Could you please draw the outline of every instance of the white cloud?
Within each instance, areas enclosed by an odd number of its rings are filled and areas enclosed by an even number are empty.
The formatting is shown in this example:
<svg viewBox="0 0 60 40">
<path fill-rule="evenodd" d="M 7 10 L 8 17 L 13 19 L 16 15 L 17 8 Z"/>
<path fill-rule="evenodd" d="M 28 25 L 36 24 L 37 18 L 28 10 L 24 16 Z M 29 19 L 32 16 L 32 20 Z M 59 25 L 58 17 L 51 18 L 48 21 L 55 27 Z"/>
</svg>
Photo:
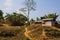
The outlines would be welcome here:
<svg viewBox="0 0 60 40">
<path fill-rule="evenodd" d="M 12 1 L 10 0 L 6 0 L 4 4 L 6 6 L 12 6 Z"/>
<path fill-rule="evenodd" d="M 3 5 L 8 6 L 10 6 L 8 7 L 12 6 L 12 3 L 11 2 L 7 2 Z"/>
<path fill-rule="evenodd" d="M 6 12 L 12 11 L 11 10 L 11 8 L 7 7 L 2 10 Z"/>
<path fill-rule="evenodd" d="M 20 11 L 18 10 L 16 10 L 16 13 L 20 13 Z"/>
<path fill-rule="evenodd" d="M 5 10 L 11 10 L 11 8 L 5 8 Z"/>
<path fill-rule="evenodd" d="M 5 7 L 4 10 L 9 11 L 12 9 L 12 0 L 6 0 L 4 4 Z"/>
<path fill-rule="evenodd" d="M 5 1 L 10 2 L 12 0 L 7 0 Z"/>
</svg>

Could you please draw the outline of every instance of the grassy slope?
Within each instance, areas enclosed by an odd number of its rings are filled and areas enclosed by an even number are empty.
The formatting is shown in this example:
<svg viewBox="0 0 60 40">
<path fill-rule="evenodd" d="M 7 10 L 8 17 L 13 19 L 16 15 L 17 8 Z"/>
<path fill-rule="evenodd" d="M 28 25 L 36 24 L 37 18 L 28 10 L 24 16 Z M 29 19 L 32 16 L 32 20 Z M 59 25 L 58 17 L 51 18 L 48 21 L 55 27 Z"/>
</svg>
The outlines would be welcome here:
<svg viewBox="0 0 60 40">
<path fill-rule="evenodd" d="M 20 26 L 9 26 L 9 25 L 6 25 L 4 24 L 5 25 L 0 27 L 0 40 L 26 40 L 26 37 L 29 37 L 31 40 L 43 40 L 44 39 L 45 40 L 46 39 L 46 40 L 59 40 L 60 39 L 60 29 L 59 28 L 51 27 L 50 26 L 42 26 L 42 25 L 38 25 L 39 24 L 35 25 L 35 24 L 33 24 L 29 26 L 22 26 L 20 27 Z M 3 34 L 3 36 L 1 36 L 1 34 Z M 5 35 L 8 34 L 7 37 Z M 14 35 L 14 36 L 11 36 L 11 35 Z M 43 30 L 43 29 L 45 29 Z M 10 35 L 10 36 L 9 35 Z"/>
<path fill-rule="evenodd" d="M 5 26 L 0 26 L 0 40 L 24 40 L 25 37 L 24 32 L 25 32 L 24 27 L 17 26 L 13 26 L 3 25 Z"/>
<path fill-rule="evenodd" d="M 33 40 L 41 40 L 43 39 L 46 40 L 44 39 L 49 40 L 58 40 L 60 37 L 60 29 L 58 28 L 53 27 L 49 26 L 44 25 L 46 26 L 36 25 L 32 25 L 26 28 L 27 30 L 26 34 L 29 36 L 27 37 L 29 37 Z M 45 36 L 44 37 L 44 35 L 45 35 Z"/>
</svg>

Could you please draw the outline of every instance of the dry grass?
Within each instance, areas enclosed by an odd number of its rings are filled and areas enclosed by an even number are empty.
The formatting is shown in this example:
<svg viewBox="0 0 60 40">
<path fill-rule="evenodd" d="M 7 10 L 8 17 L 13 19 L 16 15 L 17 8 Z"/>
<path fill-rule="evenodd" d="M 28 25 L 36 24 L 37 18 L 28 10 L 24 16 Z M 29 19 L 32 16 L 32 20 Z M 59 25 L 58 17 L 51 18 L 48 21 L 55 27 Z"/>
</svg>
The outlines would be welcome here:
<svg viewBox="0 0 60 40">
<path fill-rule="evenodd" d="M 39 24 L 32 24 L 28 26 L 9 26 L 9 25 L 4 24 L 5 25 L 0 27 L 0 40 L 27 40 L 26 37 L 30 38 L 31 40 L 59 40 L 60 39 L 60 36 L 59 37 L 57 36 L 59 34 L 60 35 L 60 29 L 59 28 L 51 27 L 51 26 L 43 26 Z M 54 34 L 57 34 L 55 35 L 56 37 L 54 37 Z M 1 34 L 3 34 L 3 36 L 1 36 Z M 6 34 L 9 34 L 6 36 Z M 44 29 L 44 32 L 43 29 Z M 43 34 L 45 34 L 43 35 Z M 12 35 L 14 35 L 12 36 Z M 55 32 L 55 33 L 54 32 Z M 44 36 L 45 35 L 45 36 Z"/>
<path fill-rule="evenodd" d="M 29 26 L 29 27 L 26 28 L 27 30 L 26 30 L 26 33 L 30 39 L 31 38 L 31 40 L 57 40 L 58 39 L 59 40 L 60 36 L 59 36 L 59 38 L 58 38 L 58 35 L 60 35 L 60 29 L 52 26 L 47 26 L 47 25 L 43 26 L 38 24 L 34 24 Z M 44 29 L 44 32 L 46 36 L 45 37 L 42 35 L 43 34 L 43 29 Z M 56 37 L 53 37 L 56 36 Z M 51 30 L 49 31 L 49 30 Z M 56 35 L 55 34 L 56 33 Z M 50 35 L 50 34 L 52 34 Z M 46 30 L 47 30 L 47 31 Z M 50 33 L 49 33 L 50 32 Z M 54 33 L 54 34 L 53 33 Z M 45 39 L 44 39 L 45 38 Z"/>
<path fill-rule="evenodd" d="M 1 26 L 0 29 L 0 40 L 24 40 L 25 38 L 24 31 L 25 33 L 24 27 L 23 26 L 19 27 L 21 26 L 7 26 L 6 28 L 6 24 L 5 26 Z"/>
</svg>

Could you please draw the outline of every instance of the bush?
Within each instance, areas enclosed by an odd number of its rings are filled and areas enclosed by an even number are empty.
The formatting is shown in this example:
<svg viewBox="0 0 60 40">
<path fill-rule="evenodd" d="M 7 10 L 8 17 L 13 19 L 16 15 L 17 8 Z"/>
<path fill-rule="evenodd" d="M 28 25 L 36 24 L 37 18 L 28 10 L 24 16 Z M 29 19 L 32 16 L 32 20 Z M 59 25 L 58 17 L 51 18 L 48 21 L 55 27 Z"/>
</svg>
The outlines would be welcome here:
<svg viewBox="0 0 60 40">
<path fill-rule="evenodd" d="M 13 14 L 7 14 L 6 17 L 6 22 L 12 25 L 13 26 L 22 26 L 26 23 L 24 22 L 27 21 L 26 15 L 25 17 L 23 14 L 18 14 L 14 12 Z"/>
<path fill-rule="evenodd" d="M 48 36 L 49 37 L 60 38 L 60 31 L 59 31 L 55 29 L 45 29 L 47 37 Z"/>
<path fill-rule="evenodd" d="M 18 35 L 16 34 L 18 34 L 23 31 L 19 28 L 12 28 L 14 27 L 10 28 L 6 28 L 2 27 L 4 28 L 0 28 L 0 37 L 13 37 Z"/>
<path fill-rule="evenodd" d="M 25 36 L 25 40 L 30 40 L 30 38 L 26 37 Z"/>
</svg>

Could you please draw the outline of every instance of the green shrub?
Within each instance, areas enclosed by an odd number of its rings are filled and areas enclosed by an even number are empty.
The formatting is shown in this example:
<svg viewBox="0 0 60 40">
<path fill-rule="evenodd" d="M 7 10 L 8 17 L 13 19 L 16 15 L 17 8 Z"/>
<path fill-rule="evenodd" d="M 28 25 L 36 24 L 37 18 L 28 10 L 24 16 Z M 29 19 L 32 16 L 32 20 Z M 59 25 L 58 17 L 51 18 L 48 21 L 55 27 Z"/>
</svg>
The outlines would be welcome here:
<svg viewBox="0 0 60 40">
<path fill-rule="evenodd" d="M 60 31 L 59 31 L 55 29 L 45 29 L 47 37 L 48 36 L 49 37 L 60 38 Z"/>
<path fill-rule="evenodd" d="M 18 14 L 14 12 L 12 13 L 14 14 L 8 14 L 4 17 L 6 17 L 6 22 L 13 26 L 23 26 L 27 20 L 26 16 L 25 16 L 22 14 Z"/>
<path fill-rule="evenodd" d="M 26 36 L 24 40 L 29 40 L 31 39 L 27 37 Z"/>
</svg>

